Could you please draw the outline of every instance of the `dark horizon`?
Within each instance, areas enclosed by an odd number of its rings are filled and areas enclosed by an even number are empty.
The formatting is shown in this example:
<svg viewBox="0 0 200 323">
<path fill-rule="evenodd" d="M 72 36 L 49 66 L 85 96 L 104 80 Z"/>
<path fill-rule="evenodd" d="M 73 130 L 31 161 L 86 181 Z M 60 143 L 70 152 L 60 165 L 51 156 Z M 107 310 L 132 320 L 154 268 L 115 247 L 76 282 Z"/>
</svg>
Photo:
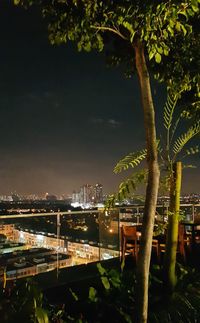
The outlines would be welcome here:
<svg viewBox="0 0 200 323">
<path fill-rule="evenodd" d="M 0 164 L 0 195 L 15 191 L 20 194 L 41 194 L 48 192 L 54 194 L 70 194 L 84 184 L 102 183 L 105 193 L 115 191 L 122 178 L 128 176 L 126 172 L 121 176 L 114 175 L 112 171 L 117 161 L 127 154 L 145 146 L 142 111 L 138 83 L 136 77 L 130 80 L 124 77 L 121 69 L 107 68 L 102 54 L 94 53 L 78 53 L 76 49 L 71 43 L 64 46 L 54 47 L 49 44 L 46 25 L 35 10 L 26 10 L 13 6 L 5 0 L 0 3 L 0 27 L 1 40 L 0 65 L 1 69 L 0 86 L 0 133 L 1 137 L 0 148 L 1 155 Z M 184 172 L 182 193 L 199 192 L 200 171 L 196 169 L 189 169 Z M 165 101 L 165 92 L 162 85 L 152 84 L 156 108 L 158 129 L 161 128 L 162 107 Z M 199 157 L 188 162 L 200 166 Z"/>
</svg>

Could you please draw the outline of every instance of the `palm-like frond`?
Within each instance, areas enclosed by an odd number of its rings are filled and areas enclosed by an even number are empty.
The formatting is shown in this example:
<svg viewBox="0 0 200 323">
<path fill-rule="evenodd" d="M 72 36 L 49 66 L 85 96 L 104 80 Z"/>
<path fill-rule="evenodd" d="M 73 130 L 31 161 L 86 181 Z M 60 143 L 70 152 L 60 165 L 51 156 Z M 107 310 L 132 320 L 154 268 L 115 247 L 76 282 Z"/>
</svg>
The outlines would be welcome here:
<svg viewBox="0 0 200 323">
<path fill-rule="evenodd" d="M 124 170 L 126 170 L 130 167 L 134 168 L 134 167 L 138 166 L 141 162 L 141 161 L 145 159 L 147 155 L 147 150 L 145 149 L 142 150 L 134 153 L 130 153 L 130 154 L 126 156 L 118 162 L 114 169 L 114 173 L 119 173 Z"/>
<path fill-rule="evenodd" d="M 181 114 L 176 120 L 172 128 L 171 133 L 170 143 L 172 143 L 173 139 L 175 134 L 180 121 L 182 117 Z"/>
<path fill-rule="evenodd" d="M 138 185 L 146 183 L 147 179 L 148 171 L 147 169 L 144 169 L 136 173 L 133 173 L 132 176 L 131 176 L 119 184 L 118 192 L 109 196 L 105 204 L 106 205 L 105 208 L 108 209 L 115 206 L 115 202 L 117 201 L 121 201 L 131 196 L 136 189 L 137 189 Z"/>
<path fill-rule="evenodd" d="M 180 136 L 175 142 L 173 147 L 173 151 L 175 155 L 174 157 L 175 159 L 176 155 L 180 153 L 184 147 L 193 137 L 199 133 L 200 133 L 200 122 L 198 122 L 191 127 L 190 127 L 188 131 Z"/>
<path fill-rule="evenodd" d="M 197 144 L 196 146 L 192 147 L 189 148 L 185 150 L 185 155 L 184 153 L 183 158 L 185 158 L 185 157 L 197 154 L 200 152 L 199 147 Z"/>
<path fill-rule="evenodd" d="M 136 190 L 138 185 L 146 182 L 148 171 L 145 169 L 133 174 L 132 175 L 131 177 L 120 183 L 117 195 L 118 200 L 120 201 L 126 198 L 130 197 L 131 193 Z"/>
<path fill-rule="evenodd" d="M 105 210 L 107 210 L 111 208 L 115 207 L 116 197 L 116 195 L 114 194 L 110 194 L 112 195 L 109 195 L 105 202 Z"/>
<path fill-rule="evenodd" d="M 191 168 L 198 168 L 194 165 L 190 164 L 185 164 L 181 167 L 184 169 Z"/>
<path fill-rule="evenodd" d="M 167 130 L 169 130 L 172 124 L 172 121 L 174 110 L 176 106 L 178 97 L 176 96 L 178 95 L 171 96 L 173 95 L 168 94 L 167 100 L 164 107 L 164 115 L 163 113 L 164 121 L 164 125 Z"/>
</svg>

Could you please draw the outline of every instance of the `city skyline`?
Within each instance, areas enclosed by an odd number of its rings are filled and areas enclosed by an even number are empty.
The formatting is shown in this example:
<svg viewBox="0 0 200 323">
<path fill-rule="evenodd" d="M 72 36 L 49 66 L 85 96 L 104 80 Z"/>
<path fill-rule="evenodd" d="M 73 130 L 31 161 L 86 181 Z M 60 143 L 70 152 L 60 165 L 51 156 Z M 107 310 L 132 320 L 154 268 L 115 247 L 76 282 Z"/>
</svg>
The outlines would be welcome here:
<svg viewBox="0 0 200 323">
<path fill-rule="evenodd" d="M 103 55 L 95 53 L 80 53 L 70 44 L 65 46 L 53 47 L 48 42 L 46 25 L 35 10 L 26 11 L 20 8 L 14 7 L 7 1 L 2 1 L 0 5 L 0 24 L 1 42 L 0 65 L 1 69 L 0 86 L 0 134 L 1 138 L 0 145 L 1 156 L 0 165 L 0 191 L 4 194 L 14 191 L 24 194 L 29 194 L 49 192 L 60 195 L 64 192 L 71 193 L 75 187 L 79 187 L 84 183 L 101 182 L 107 194 L 115 191 L 122 178 L 127 176 L 126 172 L 121 176 L 113 175 L 113 168 L 118 160 L 130 152 L 145 146 L 142 109 L 140 103 L 140 94 L 136 78 L 130 79 L 125 78 L 121 69 L 107 68 Z M 199 191 L 200 172 L 198 168 L 186 170 L 183 179 L 183 193 Z M 158 128 L 161 128 L 160 118 L 165 100 L 165 92 L 161 86 L 153 84 L 154 99 L 156 106 Z M 200 166 L 200 162 L 197 158 L 190 162 Z"/>
</svg>

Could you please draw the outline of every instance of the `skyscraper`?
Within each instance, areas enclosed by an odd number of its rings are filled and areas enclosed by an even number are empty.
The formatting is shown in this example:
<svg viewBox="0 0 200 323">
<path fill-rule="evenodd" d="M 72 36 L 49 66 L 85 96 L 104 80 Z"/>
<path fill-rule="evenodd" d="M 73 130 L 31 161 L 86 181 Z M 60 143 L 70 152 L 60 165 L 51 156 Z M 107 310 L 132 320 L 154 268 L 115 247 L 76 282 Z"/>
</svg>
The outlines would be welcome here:
<svg viewBox="0 0 200 323">
<path fill-rule="evenodd" d="M 103 192 L 102 185 L 98 183 L 94 186 L 94 199 L 95 203 L 102 203 L 103 201 Z"/>
<path fill-rule="evenodd" d="M 72 195 L 72 202 L 75 203 L 79 203 L 83 205 L 89 204 L 102 203 L 103 201 L 103 194 L 102 185 L 98 183 L 94 186 L 89 184 L 86 184 L 80 187 L 80 191 L 78 192 L 74 191 Z"/>
<path fill-rule="evenodd" d="M 82 186 L 80 190 L 80 197 L 81 203 L 85 204 L 92 203 L 94 200 L 94 195 L 93 186 L 88 184 L 86 184 Z"/>
</svg>

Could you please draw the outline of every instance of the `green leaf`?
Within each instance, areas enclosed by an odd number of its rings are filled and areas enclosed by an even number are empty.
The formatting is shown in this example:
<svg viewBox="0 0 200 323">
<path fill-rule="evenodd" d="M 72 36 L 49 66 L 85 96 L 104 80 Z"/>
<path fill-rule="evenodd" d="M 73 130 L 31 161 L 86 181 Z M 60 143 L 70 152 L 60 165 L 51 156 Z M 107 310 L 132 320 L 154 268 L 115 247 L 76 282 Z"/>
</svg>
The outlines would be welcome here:
<svg viewBox="0 0 200 323">
<path fill-rule="evenodd" d="M 198 122 L 190 128 L 189 129 L 186 133 L 182 134 L 175 142 L 173 147 L 173 151 L 175 155 L 175 156 L 179 153 L 180 153 L 184 146 L 196 135 L 200 133 L 200 122 Z"/>
<path fill-rule="evenodd" d="M 163 48 L 161 47 L 157 47 L 157 50 L 159 54 L 162 54 L 163 52 Z"/>
<path fill-rule="evenodd" d="M 130 30 L 128 31 L 132 34 L 136 32 L 134 30 L 132 24 L 128 23 L 130 22 L 125 21 L 124 20 L 123 25 L 127 30 Z"/>
<path fill-rule="evenodd" d="M 115 207 L 116 198 L 115 194 L 110 194 L 112 195 L 109 195 L 105 203 L 105 210 L 107 210 L 113 207 Z"/>
<path fill-rule="evenodd" d="M 178 98 L 177 95 L 175 95 L 173 96 L 168 93 L 167 100 L 164 107 L 164 114 L 163 112 L 164 120 L 164 127 L 168 130 L 169 130 L 172 124 L 172 121 L 174 112 L 177 102 Z"/>
<path fill-rule="evenodd" d="M 194 165 L 190 164 L 184 164 L 183 167 L 183 169 L 192 168 L 193 169 L 198 168 Z"/>
<path fill-rule="evenodd" d="M 109 273 L 109 276 L 111 284 L 116 288 L 119 288 L 121 284 L 121 279 L 119 271 L 115 270 L 116 269 L 111 269 Z"/>
<path fill-rule="evenodd" d="M 122 259 L 121 266 L 121 270 L 123 273 L 123 270 L 125 266 L 125 259 L 126 258 Z"/>
<path fill-rule="evenodd" d="M 114 169 L 114 173 L 119 173 L 124 170 L 126 170 L 130 167 L 134 168 L 134 167 L 138 166 L 141 162 L 141 161 L 145 159 L 147 154 L 147 150 L 145 149 L 142 150 L 134 153 L 130 153 L 130 154 L 126 156 L 118 162 Z"/>
<path fill-rule="evenodd" d="M 168 33 L 164 28 L 163 33 L 163 34 L 166 40 L 168 37 Z"/>
<path fill-rule="evenodd" d="M 165 48 L 164 49 L 164 55 L 167 56 L 169 55 L 169 49 Z"/>
<path fill-rule="evenodd" d="M 75 301 L 78 301 L 79 298 L 78 297 L 75 292 L 74 293 L 70 287 L 69 290 L 71 293 Z"/>
<path fill-rule="evenodd" d="M 106 269 L 102 267 L 101 263 L 97 263 L 97 268 L 100 274 L 102 275 L 106 274 Z"/>
<path fill-rule="evenodd" d="M 35 315 L 38 323 L 48 323 L 49 321 L 47 313 L 44 309 L 40 307 L 36 307 L 35 311 Z"/>
<path fill-rule="evenodd" d="M 146 183 L 148 171 L 146 169 L 142 169 L 142 170 L 136 173 L 134 173 L 128 178 L 119 184 L 118 192 L 115 196 L 115 199 L 118 199 L 118 201 L 122 201 L 124 199 L 131 196 L 131 192 L 135 191 L 138 185 Z"/>
<path fill-rule="evenodd" d="M 132 317 L 128 314 L 121 309 L 123 308 L 117 308 L 118 311 L 123 318 L 125 320 L 122 320 L 128 323 L 132 323 L 133 321 L 132 322 Z"/>
<path fill-rule="evenodd" d="M 196 154 L 200 152 L 198 144 L 197 146 L 188 148 L 186 151 L 186 152 L 187 157 L 188 155 L 192 155 Z"/>
<path fill-rule="evenodd" d="M 187 33 L 187 31 L 183 24 L 181 24 L 181 28 L 183 32 L 183 33 L 185 37 Z"/>
<path fill-rule="evenodd" d="M 98 298 L 96 297 L 97 293 L 96 289 L 94 287 L 90 287 L 89 290 L 89 300 L 92 302 L 97 302 Z"/>
<path fill-rule="evenodd" d="M 150 60 L 154 57 L 155 53 L 155 50 L 151 51 L 150 50 L 149 56 L 149 60 Z"/>
<path fill-rule="evenodd" d="M 155 56 L 155 60 L 157 64 L 158 62 L 158 65 L 161 61 L 161 57 L 160 53 L 157 52 Z"/>
<path fill-rule="evenodd" d="M 108 278 L 106 276 L 102 276 L 101 279 L 102 282 L 105 289 L 108 290 L 110 289 L 110 284 Z"/>
</svg>

